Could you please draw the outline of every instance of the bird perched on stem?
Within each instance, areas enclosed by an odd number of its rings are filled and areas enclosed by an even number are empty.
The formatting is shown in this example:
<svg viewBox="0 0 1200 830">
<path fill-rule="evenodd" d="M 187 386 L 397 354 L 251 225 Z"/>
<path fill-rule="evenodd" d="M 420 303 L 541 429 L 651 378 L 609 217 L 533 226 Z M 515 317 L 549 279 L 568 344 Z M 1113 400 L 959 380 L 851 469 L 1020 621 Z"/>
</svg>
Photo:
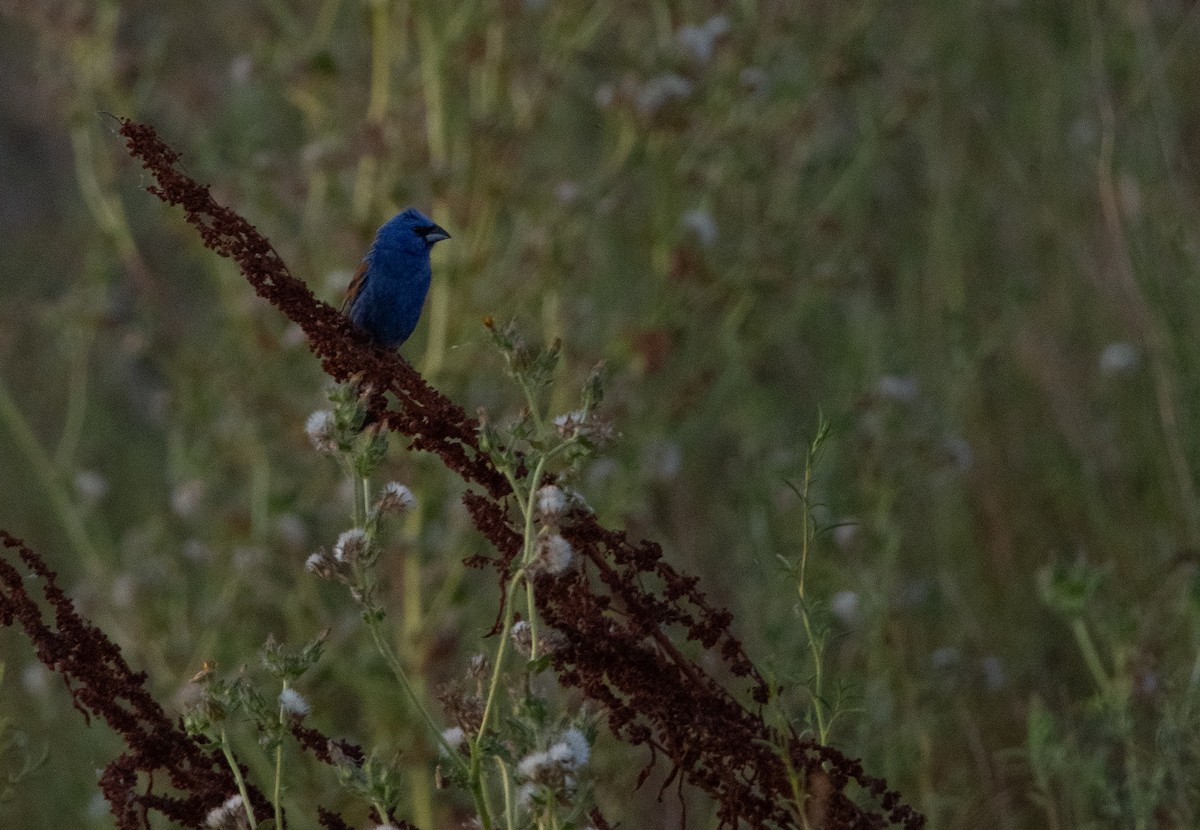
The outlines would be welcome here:
<svg viewBox="0 0 1200 830">
<path fill-rule="evenodd" d="M 418 210 L 410 207 L 386 222 L 378 231 L 371 247 L 366 254 L 349 286 L 342 312 L 377 343 L 388 348 L 398 347 L 409 338 L 417 324 L 431 280 L 430 250 L 436 242 L 450 238 L 448 233 Z"/>
</svg>

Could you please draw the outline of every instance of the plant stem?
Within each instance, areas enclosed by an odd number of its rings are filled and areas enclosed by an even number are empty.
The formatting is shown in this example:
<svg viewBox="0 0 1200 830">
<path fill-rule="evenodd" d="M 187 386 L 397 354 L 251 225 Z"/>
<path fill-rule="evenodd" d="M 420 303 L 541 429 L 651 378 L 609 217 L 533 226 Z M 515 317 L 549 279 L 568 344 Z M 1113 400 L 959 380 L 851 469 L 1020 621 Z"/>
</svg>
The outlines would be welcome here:
<svg viewBox="0 0 1200 830">
<path fill-rule="evenodd" d="M 77 557 L 85 563 L 93 576 L 105 572 L 101 555 L 90 539 L 79 512 L 73 504 L 52 461 L 41 446 L 33 430 L 21 412 L 6 386 L 0 381 L 0 424 L 4 424 L 18 446 L 25 454 L 35 477 L 48 498 Z"/>
<path fill-rule="evenodd" d="M 819 743 L 826 744 L 829 732 L 828 725 L 825 720 L 824 708 L 825 704 L 822 692 L 822 650 L 814 633 L 807 607 L 802 601 L 801 610 L 801 617 L 809 644 L 809 648 L 813 663 L 814 669 L 812 684 L 813 708 L 817 724 Z"/>
<path fill-rule="evenodd" d="M 540 435 L 545 432 L 544 420 L 539 410 L 534 392 L 524 378 L 518 378 L 528 406 L 530 413 L 535 425 L 536 433 Z"/>
<path fill-rule="evenodd" d="M 353 502 L 353 521 L 354 527 L 365 530 L 367 521 L 370 487 L 369 477 L 355 474 L 353 478 L 354 483 Z"/>
<path fill-rule="evenodd" d="M 275 773 L 273 793 L 273 801 L 276 830 L 284 830 L 281 802 L 281 790 L 283 755 L 283 742 L 282 738 L 286 720 L 286 713 L 282 703 L 283 697 L 282 692 L 286 692 L 289 687 L 285 678 L 282 687 L 279 710 L 279 721 L 280 731 L 279 740 L 275 749 Z"/>
<path fill-rule="evenodd" d="M 1107 698 L 1112 690 L 1112 683 L 1083 620 L 1076 618 L 1071 620 L 1071 629 L 1088 668 L 1102 696 Z"/>
<path fill-rule="evenodd" d="M 534 623 L 535 601 L 533 583 L 529 580 L 525 580 L 528 620 L 531 639 L 530 644 L 530 660 L 536 660 L 538 656 L 538 644 L 537 629 Z"/>
<path fill-rule="evenodd" d="M 364 618 L 377 649 L 397 679 L 406 695 L 425 723 L 440 749 L 451 759 L 458 759 L 458 755 L 442 736 L 441 731 L 417 694 L 395 652 L 385 638 L 381 629 L 381 620 L 379 614 L 371 609 L 365 609 Z M 459 758 L 458 763 L 464 765 Z"/>
<path fill-rule="evenodd" d="M 800 600 L 801 618 L 808 641 L 808 645 L 813 664 L 813 710 L 817 725 L 819 743 L 825 744 L 828 736 L 828 726 L 825 721 L 824 704 L 822 692 L 822 650 L 814 631 L 805 595 L 807 558 L 814 535 L 810 506 L 810 499 L 813 464 L 822 435 L 819 425 L 818 435 L 811 444 L 806 458 L 804 476 L 801 493 L 804 521 L 804 526 L 797 588 Z"/>
<path fill-rule="evenodd" d="M 523 505 L 524 519 L 524 534 L 521 573 L 532 563 L 536 548 L 533 527 L 533 520 L 538 489 L 546 465 L 547 455 L 541 455 L 529 481 L 529 488 L 525 504 Z M 531 636 L 531 659 L 536 658 L 537 635 L 536 630 L 536 609 L 534 603 L 534 591 L 532 582 L 526 579 L 527 619 Z M 509 622 L 502 634 L 507 638 L 511 628 L 511 622 Z"/>
<path fill-rule="evenodd" d="M 252 828 L 256 826 L 256 821 L 245 782 L 240 769 L 232 753 L 224 726 L 222 726 L 220 733 L 221 750 L 233 774 L 249 823 Z"/>
<path fill-rule="evenodd" d="M 499 767 L 504 797 L 504 817 L 506 830 L 512 830 L 515 825 L 515 806 L 512 791 L 512 784 L 508 769 L 503 759 L 499 757 L 495 757 L 496 764 Z"/>
<path fill-rule="evenodd" d="M 510 582 L 505 601 L 505 618 L 500 637 L 500 643 L 498 647 L 479 731 L 475 741 L 477 745 L 486 731 L 494 704 L 503 662 L 505 657 L 515 614 L 514 604 L 516 591 L 520 584 L 525 578 L 525 570 L 522 566 L 515 572 Z"/>
</svg>

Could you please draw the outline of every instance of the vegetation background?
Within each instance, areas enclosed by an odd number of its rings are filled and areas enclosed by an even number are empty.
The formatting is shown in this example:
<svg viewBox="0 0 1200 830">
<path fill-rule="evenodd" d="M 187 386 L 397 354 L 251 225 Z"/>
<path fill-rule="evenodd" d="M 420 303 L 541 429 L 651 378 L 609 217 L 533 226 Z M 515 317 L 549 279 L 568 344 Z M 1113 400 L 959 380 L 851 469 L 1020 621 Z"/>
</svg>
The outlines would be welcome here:
<svg viewBox="0 0 1200 830">
<path fill-rule="evenodd" d="M 346 528 L 350 497 L 334 467 L 310 449 L 302 424 L 324 402 L 322 375 L 295 331 L 144 187 L 106 112 L 152 123 L 185 154 L 184 167 L 259 227 L 317 293 L 335 304 L 376 227 L 402 205 L 418 204 L 455 236 L 434 251 L 435 282 L 422 324 L 403 352 L 431 382 L 467 407 L 512 414 L 521 406 L 479 324 L 514 317 L 538 339 L 564 338 L 563 407 L 597 359 L 611 367 L 605 410 L 619 435 L 577 484 L 604 521 L 662 542 L 674 564 L 699 574 L 763 668 L 802 687 L 814 677 L 794 593 L 776 558 L 797 555 L 807 511 L 795 493 L 821 411 L 835 427 L 815 469 L 811 513 L 821 525 L 807 586 L 828 624 L 825 677 L 838 692 L 831 741 L 899 790 L 939 828 L 1193 827 L 1200 816 L 1200 344 L 1200 5 L 1181 2 L 637 2 L 265 0 L 260 3 L 8 1 L 0 12 L 0 521 L 48 555 L 84 607 L 169 701 L 207 659 L 231 669 L 251 659 L 268 634 L 297 643 L 332 625 L 331 646 L 309 689 L 316 725 L 340 735 L 403 746 L 412 728 L 338 592 L 302 573 L 305 556 Z M 461 672 L 495 615 L 495 585 L 460 562 L 481 549 L 449 474 L 395 445 L 386 476 L 412 485 L 422 509 L 395 536 L 389 564 L 398 642 L 432 687 Z M 50 757 L 0 805 L 9 828 L 109 827 L 94 775 L 119 748 L 103 727 L 84 728 L 60 682 L 40 669 L 12 631 L 0 631 L 0 714 Z M 659 790 L 666 770 L 629 797 L 644 757 L 600 736 L 596 796 L 609 818 L 629 827 L 678 827 L 682 800 Z M 439 801 L 434 824 L 448 827 L 455 814 Z M 688 822 L 706 827 L 697 801 Z"/>
</svg>

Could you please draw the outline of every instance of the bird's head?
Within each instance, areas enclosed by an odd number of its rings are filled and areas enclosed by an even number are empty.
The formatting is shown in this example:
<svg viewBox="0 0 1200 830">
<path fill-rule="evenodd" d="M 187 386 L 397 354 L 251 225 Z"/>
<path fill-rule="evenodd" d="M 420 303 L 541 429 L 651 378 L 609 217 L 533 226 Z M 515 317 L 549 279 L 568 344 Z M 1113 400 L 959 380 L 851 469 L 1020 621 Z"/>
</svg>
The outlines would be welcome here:
<svg viewBox="0 0 1200 830">
<path fill-rule="evenodd" d="M 411 252 L 421 252 L 426 251 L 439 241 L 450 238 L 450 234 L 418 210 L 410 207 L 393 217 L 379 229 L 373 247 L 377 249 L 396 250 Z"/>
</svg>

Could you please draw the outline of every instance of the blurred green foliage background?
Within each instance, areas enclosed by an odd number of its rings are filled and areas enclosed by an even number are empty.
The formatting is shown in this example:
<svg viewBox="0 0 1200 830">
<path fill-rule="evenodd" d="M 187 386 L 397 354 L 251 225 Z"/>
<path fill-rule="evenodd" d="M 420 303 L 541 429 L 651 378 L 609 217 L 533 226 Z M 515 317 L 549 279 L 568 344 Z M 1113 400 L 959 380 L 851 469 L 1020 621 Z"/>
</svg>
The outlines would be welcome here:
<svg viewBox="0 0 1200 830">
<path fill-rule="evenodd" d="M 605 410 L 620 436 L 576 484 L 604 520 L 661 542 L 675 564 L 698 573 L 761 665 L 795 684 L 796 713 L 812 670 L 778 555 L 795 556 L 805 518 L 794 490 L 821 410 L 836 427 L 816 470 L 814 514 L 823 525 L 808 594 L 821 597 L 829 627 L 828 674 L 845 692 L 832 741 L 903 792 L 939 828 L 1191 827 L 1200 812 L 1200 592 L 1200 347 L 1195 331 L 1200 305 L 1200 5 L 1182 2 L 853 2 L 270 0 L 253 3 L 8 1 L 0 12 L 0 522 L 39 548 L 166 702 L 207 659 L 234 670 L 271 634 L 299 642 L 332 625 L 330 653 L 312 690 L 315 723 L 336 734 L 403 745 L 412 729 L 356 631 L 353 608 L 301 571 L 305 555 L 346 527 L 350 499 L 335 469 L 309 447 L 301 426 L 322 401 L 323 378 L 299 335 L 145 188 L 107 113 L 153 123 L 184 155 L 183 167 L 260 227 L 298 276 L 335 304 L 376 227 L 401 206 L 417 204 L 455 236 L 434 252 L 435 284 L 421 326 L 402 352 L 435 385 L 466 406 L 510 417 L 520 404 L 480 331 L 481 317 L 517 318 L 532 337 L 564 339 L 563 407 L 597 359 L 611 369 Z M 495 584 L 459 563 L 484 547 L 463 512 L 455 479 L 396 444 L 387 466 L 418 493 L 421 512 L 395 537 L 392 580 L 398 636 L 432 687 L 459 672 L 495 616 Z M 2 632 L 0 712 L 51 756 L 0 810 L 6 827 L 109 827 L 93 773 L 120 750 L 101 727 L 84 728 L 60 682 L 38 668 L 13 632 Z M 652 780 L 633 801 L 628 794 L 643 756 L 601 742 L 599 800 L 609 817 L 632 827 L 678 827 L 680 802 Z M 455 815 L 441 803 L 414 810 L 448 827 Z"/>
</svg>

